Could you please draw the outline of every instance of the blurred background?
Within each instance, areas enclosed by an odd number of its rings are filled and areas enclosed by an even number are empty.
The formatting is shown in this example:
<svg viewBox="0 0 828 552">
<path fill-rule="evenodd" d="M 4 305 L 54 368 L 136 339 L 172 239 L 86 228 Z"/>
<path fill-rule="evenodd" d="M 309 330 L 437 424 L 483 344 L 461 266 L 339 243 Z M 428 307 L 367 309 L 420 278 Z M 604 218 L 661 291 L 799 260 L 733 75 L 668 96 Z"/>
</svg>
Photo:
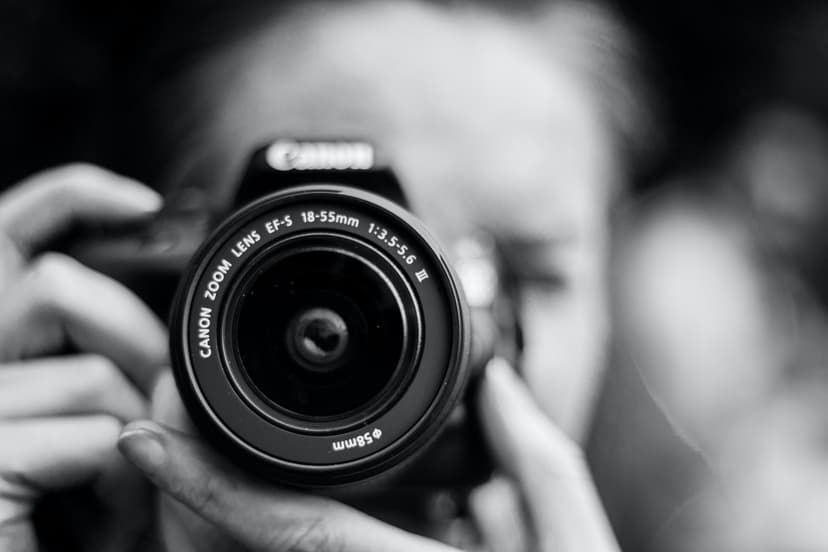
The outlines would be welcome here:
<svg viewBox="0 0 828 552">
<path fill-rule="evenodd" d="M 651 93 L 647 106 L 657 123 L 647 152 L 632 169 L 633 192 L 616 210 L 614 278 L 615 351 L 587 450 L 603 499 L 625 551 L 828 550 L 828 528 L 821 516 L 828 508 L 828 322 L 826 316 L 828 261 L 828 30 L 828 4 L 817 0 L 790 0 L 786 2 L 617 0 L 609 3 L 637 40 L 643 76 Z M 195 17 L 205 3 L 5 0 L 0 9 L 0 190 L 41 168 L 79 160 L 98 162 L 144 179 L 151 167 L 118 166 L 109 137 L 123 114 L 116 115 L 121 82 L 168 9 Z M 140 148 L 140 137 L 125 137 Z"/>
<path fill-rule="evenodd" d="M 663 130 L 658 154 L 644 168 L 638 185 L 645 187 L 661 181 L 661 175 L 705 162 L 718 153 L 756 111 L 770 104 L 785 103 L 806 111 L 820 123 L 828 116 L 828 77 L 822 76 L 828 45 L 824 30 L 828 20 L 828 11 L 819 0 L 792 0 L 782 3 L 760 3 L 744 0 L 659 2 L 655 0 L 617 0 L 605 2 L 617 11 L 634 33 L 644 56 L 649 78 L 653 79 Z M 197 18 L 200 11 L 221 0 L 196 3 L 180 0 L 176 2 L 106 2 L 99 0 L 74 0 L 60 3 L 54 0 L 5 0 L 0 6 L 0 88 L 2 95 L 0 141 L 4 154 L 0 182 L 8 183 L 38 168 L 71 159 L 95 159 L 99 146 L 92 137 L 100 121 L 101 106 L 112 101 L 112 88 L 135 55 L 141 51 L 142 40 L 154 33 L 164 13 L 176 10 Z"/>
</svg>

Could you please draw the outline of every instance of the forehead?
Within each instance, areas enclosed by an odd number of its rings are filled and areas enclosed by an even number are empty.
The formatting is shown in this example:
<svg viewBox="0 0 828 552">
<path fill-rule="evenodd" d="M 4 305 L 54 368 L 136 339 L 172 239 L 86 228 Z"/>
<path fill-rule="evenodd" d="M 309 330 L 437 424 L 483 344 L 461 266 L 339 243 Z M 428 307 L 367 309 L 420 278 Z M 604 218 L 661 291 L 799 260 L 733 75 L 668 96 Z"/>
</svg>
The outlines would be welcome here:
<svg viewBox="0 0 828 552">
<path fill-rule="evenodd" d="M 603 209 L 613 175 L 609 136 L 588 88 L 554 53 L 543 47 L 542 35 L 528 23 L 472 9 L 458 10 L 411 3 L 366 4 L 302 9 L 266 23 L 199 68 L 194 75 L 195 86 L 209 99 L 199 141 L 209 150 L 220 180 L 232 181 L 252 149 L 275 136 L 368 138 L 389 155 L 417 212 L 429 222 L 449 232 L 476 223 L 510 235 L 528 234 L 534 239 L 575 231 Z"/>
</svg>

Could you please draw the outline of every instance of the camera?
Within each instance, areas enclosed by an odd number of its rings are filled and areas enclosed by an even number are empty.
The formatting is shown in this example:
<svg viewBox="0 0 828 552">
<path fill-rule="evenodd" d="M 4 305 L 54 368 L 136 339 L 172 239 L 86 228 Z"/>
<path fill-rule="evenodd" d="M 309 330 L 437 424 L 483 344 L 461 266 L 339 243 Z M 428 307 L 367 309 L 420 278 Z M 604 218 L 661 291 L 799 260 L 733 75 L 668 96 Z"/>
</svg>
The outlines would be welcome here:
<svg viewBox="0 0 828 552">
<path fill-rule="evenodd" d="M 498 349 L 513 357 L 520 351 L 518 319 L 501 277 L 494 246 L 484 239 L 466 240 L 455 257 L 457 270 L 423 224 L 408 211 L 402 187 L 371 143 L 358 140 L 304 140 L 281 138 L 255 151 L 237 188 L 230 216 L 208 217 L 179 197 L 169 198 L 164 212 L 146 226 L 124 235 L 78 243 L 73 253 L 86 263 L 125 282 L 159 312 L 172 305 L 169 315 L 171 361 L 178 389 L 194 422 L 215 448 L 250 471 L 280 483 L 303 488 L 334 489 L 374 481 L 421 486 L 471 486 L 486 478 L 492 468 L 474 419 L 470 387 L 485 358 Z M 467 294 L 462 291 L 458 272 L 465 275 Z"/>
</svg>

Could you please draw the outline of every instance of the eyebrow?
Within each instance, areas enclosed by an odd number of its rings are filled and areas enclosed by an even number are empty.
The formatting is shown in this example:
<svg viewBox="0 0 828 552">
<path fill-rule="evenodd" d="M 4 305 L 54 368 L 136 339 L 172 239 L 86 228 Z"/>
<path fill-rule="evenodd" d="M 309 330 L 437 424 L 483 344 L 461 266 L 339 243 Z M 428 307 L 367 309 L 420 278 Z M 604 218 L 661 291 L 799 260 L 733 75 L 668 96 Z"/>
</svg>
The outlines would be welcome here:
<svg viewBox="0 0 828 552">
<path fill-rule="evenodd" d="M 567 267 L 569 263 L 563 251 L 576 244 L 577 240 L 576 235 L 572 233 L 545 239 L 537 238 L 524 238 L 516 236 L 509 236 L 497 239 L 498 251 L 508 270 L 515 278 L 525 283 L 529 282 L 556 286 L 563 285 L 568 272 Z"/>
</svg>

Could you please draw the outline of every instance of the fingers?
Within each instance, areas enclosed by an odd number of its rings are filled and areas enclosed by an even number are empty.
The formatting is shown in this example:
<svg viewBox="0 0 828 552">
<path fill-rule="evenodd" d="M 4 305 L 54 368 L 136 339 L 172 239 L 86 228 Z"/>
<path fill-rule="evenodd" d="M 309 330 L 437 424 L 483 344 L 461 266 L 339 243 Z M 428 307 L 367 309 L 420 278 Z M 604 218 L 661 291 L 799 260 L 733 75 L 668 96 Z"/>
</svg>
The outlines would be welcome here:
<svg viewBox="0 0 828 552">
<path fill-rule="evenodd" d="M 72 487 L 91 480 L 101 473 L 113 458 L 113 451 L 121 425 L 118 421 L 108 415 L 66 418 L 42 418 L 10 422 L 0 422 L 0 549 L 24 552 L 39 550 L 29 517 L 34 502 L 45 492 Z"/>
<path fill-rule="evenodd" d="M 72 356 L 48 358 L 0 366 L 0 419 L 23 418 L 100 413 L 110 415 L 125 422 L 146 416 L 148 407 L 138 390 L 128 381 L 119 368 L 106 358 L 94 355 Z"/>
<path fill-rule="evenodd" d="M 45 492 L 95 480 L 107 493 L 103 500 L 113 509 L 126 511 L 125 503 L 110 488 L 136 496 L 141 482 L 132 477 L 136 485 L 124 485 L 130 479 L 123 459 L 114 450 L 122 421 L 146 416 L 147 404 L 120 369 L 146 390 L 159 366 L 166 363 L 166 338 L 163 326 L 130 291 L 66 257 L 52 254 L 39 257 L 29 265 L 29 258 L 63 230 L 77 221 L 124 222 L 147 216 L 161 208 L 161 196 L 138 183 L 93 166 L 73 165 L 38 174 L 0 195 L 0 401 L 0 549 L 37 550 L 28 515 L 33 501 Z M 65 353 L 67 345 L 98 354 L 22 360 L 51 353 Z"/>
<path fill-rule="evenodd" d="M 288 491 L 253 481 L 215 455 L 198 442 L 180 433 L 149 422 L 137 422 L 125 427 L 119 443 L 122 452 L 144 472 L 154 484 L 222 529 L 231 537 L 251 549 L 271 552 L 284 550 L 326 552 L 371 552 L 383 550 L 404 550 L 408 552 L 433 552 L 453 550 L 438 543 L 406 533 L 325 498 Z"/>
<path fill-rule="evenodd" d="M 618 547 L 607 520 L 580 449 L 543 415 L 525 386 L 503 359 L 495 358 L 488 365 L 480 389 L 480 415 L 487 438 L 498 460 L 508 475 L 514 479 L 526 499 L 528 512 L 532 520 L 540 550 L 562 552 L 588 550 L 596 552 L 617 551 Z"/>
<path fill-rule="evenodd" d="M 81 350 L 98 354 L 111 359 L 143 390 L 149 389 L 160 366 L 167 363 L 167 341 L 164 327 L 154 314 L 127 288 L 63 255 L 51 253 L 40 256 L 25 273 L 0 299 L 3 307 L 0 313 L 0 359 L 15 360 L 60 351 L 68 342 Z"/>
<path fill-rule="evenodd" d="M 0 234 L 7 236 L 23 254 L 27 254 L 34 250 L 72 223 L 79 220 L 124 221 L 145 216 L 158 210 L 163 202 L 157 193 L 137 182 L 92 165 L 77 164 L 57 168 L 34 175 L 0 196 Z"/>
<path fill-rule="evenodd" d="M 0 549 L 27 545 L 36 550 L 28 521 L 29 506 L 48 491 L 94 480 L 94 488 L 103 508 L 98 514 L 102 524 L 96 529 L 100 550 L 123 550 L 150 521 L 145 513 L 149 496 L 146 482 L 115 450 L 116 436 L 123 421 L 139 418 L 148 412 L 148 405 L 137 390 L 111 361 L 94 355 L 79 355 L 70 357 L 45 358 L 0 367 L 0 516 Z M 80 457 L 67 453 L 66 447 L 76 447 Z M 93 455 L 91 459 L 83 455 L 84 450 Z"/>
<path fill-rule="evenodd" d="M 487 551 L 494 552 L 524 552 L 537 549 L 530 542 L 532 533 L 526 522 L 523 507 L 522 498 L 512 482 L 502 477 L 496 477 L 473 490 L 469 499 L 469 505 L 475 524 L 479 530 Z"/>
<path fill-rule="evenodd" d="M 70 487 L 90 480 L 107 465 L 116 444 L 121 425 L 114 417 L 103 415 L 60 418 L 39 418 L 0 423 L 0 508 L 27 507 L 31 501 L 45 491 Z M 0 519 L 9 519 L 8 512 L 0 512 Z"/>
</svg>

